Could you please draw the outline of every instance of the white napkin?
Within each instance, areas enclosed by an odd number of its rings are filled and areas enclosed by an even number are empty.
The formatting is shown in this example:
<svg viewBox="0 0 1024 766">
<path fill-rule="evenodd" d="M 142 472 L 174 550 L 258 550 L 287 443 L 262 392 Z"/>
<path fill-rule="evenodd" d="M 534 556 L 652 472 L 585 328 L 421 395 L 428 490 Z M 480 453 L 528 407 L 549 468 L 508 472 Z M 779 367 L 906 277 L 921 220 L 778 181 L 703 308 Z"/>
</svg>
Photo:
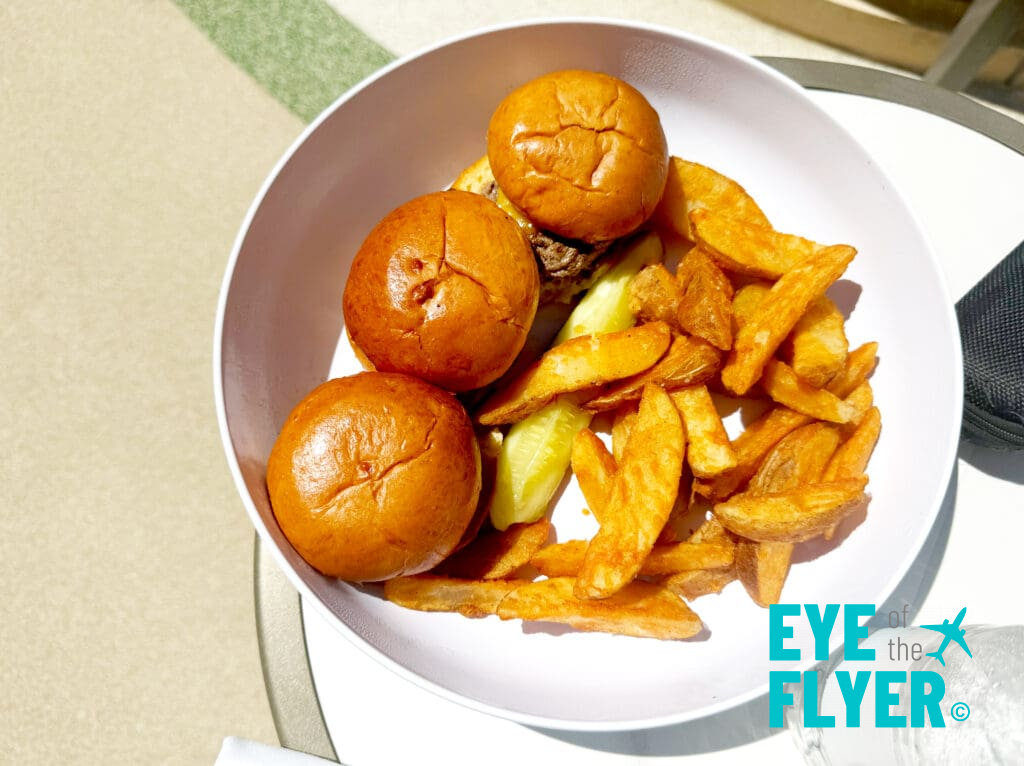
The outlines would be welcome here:
<svg viewBox="0 0 1024 766">
<path fill-rule="evenodd" d="M 337 766 L 336 762 L 296 751 L 267 745 L 235 737 L 226 737 L 214 766 Z"/>
</svg>

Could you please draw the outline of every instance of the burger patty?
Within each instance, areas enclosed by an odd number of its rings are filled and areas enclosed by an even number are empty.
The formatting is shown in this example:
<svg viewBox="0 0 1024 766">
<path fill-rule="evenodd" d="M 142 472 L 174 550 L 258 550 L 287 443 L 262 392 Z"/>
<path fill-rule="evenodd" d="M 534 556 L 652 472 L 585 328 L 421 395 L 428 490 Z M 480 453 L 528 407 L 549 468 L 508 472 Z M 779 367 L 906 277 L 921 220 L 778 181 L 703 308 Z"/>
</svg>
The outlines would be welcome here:
<svg viewBox="0 0 1024 766">
<path fill-rule="evenodd" d="M 605 242 L 594 244 L 562 238 L 535 228 L 528 235 L 541 277 L 541 303 L 568 301 L 576 294 L 587 288 L 596 276 L 598 262 L 613 243 Z M 493 181 L 484 192 L 493 201 L 497 199 L 498 185 Z"/>
</svg>

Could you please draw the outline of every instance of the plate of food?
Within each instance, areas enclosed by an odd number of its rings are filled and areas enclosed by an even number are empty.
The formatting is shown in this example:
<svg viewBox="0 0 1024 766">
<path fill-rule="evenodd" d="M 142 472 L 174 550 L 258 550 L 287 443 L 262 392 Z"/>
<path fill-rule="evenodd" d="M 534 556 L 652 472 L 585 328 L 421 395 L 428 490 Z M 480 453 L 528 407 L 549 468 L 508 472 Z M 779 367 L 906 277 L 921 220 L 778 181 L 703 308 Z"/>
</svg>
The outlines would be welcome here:
<svg viewBox="0 0 1024 766">
<path fill-rule="evenodd" d="M 926 236 L 905 200 L 869 154 L 794 83 L 749 57 L 674 30 L 614 21 L 559 20 L 516 24 L 460 37 L 394 63 L 346 94 L 314 121 L 272 171 L 242 226 L 224 278 L 215 336 L 215 394 L 228 462 L 254 527 L 300 594 L 348 639 L 407 680 L 480 711 L 551 729 L 616 730 L 664 725 L 706 716 L 766 692 L 769 672 L 813 664 L 813 635 L 797 625 L 789 645 L 803 650 L 800 662 L 769 661 L 767 607 L 773 603 L 883 603 L 906 573 L 935 521 L 956 457 L 962 392 L 959 338 L 950 297 Z"/>
</svg>

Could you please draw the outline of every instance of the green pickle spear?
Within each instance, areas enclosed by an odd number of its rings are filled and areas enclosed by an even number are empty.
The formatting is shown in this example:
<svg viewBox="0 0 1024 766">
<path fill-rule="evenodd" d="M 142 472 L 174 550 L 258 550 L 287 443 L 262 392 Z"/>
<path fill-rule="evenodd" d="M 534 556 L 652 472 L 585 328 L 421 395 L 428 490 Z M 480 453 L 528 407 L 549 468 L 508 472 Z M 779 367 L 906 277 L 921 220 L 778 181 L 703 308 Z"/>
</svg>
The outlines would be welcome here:
<svg viewBox="0 0 1024 766">
<path fill-rule="evenodd" d="M 497 462 L 496 483 L 490 509 L 491 522 L 496 529 L 503 530 L 512 524 L 534 522 L 544 515 L 570 464 L 572 442 L 575 435 L 590 424 L 592 414 L 580 409 L 576 395 L 567 394 L 512 426 L 504 438 Z M 629 307 L 629 283 L 644 266 L 663 260 L 662 243 L 656 234 L 648 233 L 629 243 L 617 262 L 594 283 L 573 311 L 554 340 L 553 345 L 581 335 L 612 332 L 627 329 L 635 323 L 635 317 Z"/>
</svg>

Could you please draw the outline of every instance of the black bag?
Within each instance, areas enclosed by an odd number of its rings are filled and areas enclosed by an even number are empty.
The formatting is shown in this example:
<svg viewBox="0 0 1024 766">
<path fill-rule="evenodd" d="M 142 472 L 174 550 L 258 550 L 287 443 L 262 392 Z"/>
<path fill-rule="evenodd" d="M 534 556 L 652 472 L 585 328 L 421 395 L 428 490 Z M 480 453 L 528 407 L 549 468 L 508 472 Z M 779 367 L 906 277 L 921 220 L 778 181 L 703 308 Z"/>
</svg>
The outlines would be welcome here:
<svg viewBox="0 0 1024 766">
<path fill-rule="evenodd" d="M 955 304 L 963 344 L 965 397 L 962 434 L 965 439 L 985 446 L 1002 449 L 1024 449 L 1024 241 Z"/>
</svg>

